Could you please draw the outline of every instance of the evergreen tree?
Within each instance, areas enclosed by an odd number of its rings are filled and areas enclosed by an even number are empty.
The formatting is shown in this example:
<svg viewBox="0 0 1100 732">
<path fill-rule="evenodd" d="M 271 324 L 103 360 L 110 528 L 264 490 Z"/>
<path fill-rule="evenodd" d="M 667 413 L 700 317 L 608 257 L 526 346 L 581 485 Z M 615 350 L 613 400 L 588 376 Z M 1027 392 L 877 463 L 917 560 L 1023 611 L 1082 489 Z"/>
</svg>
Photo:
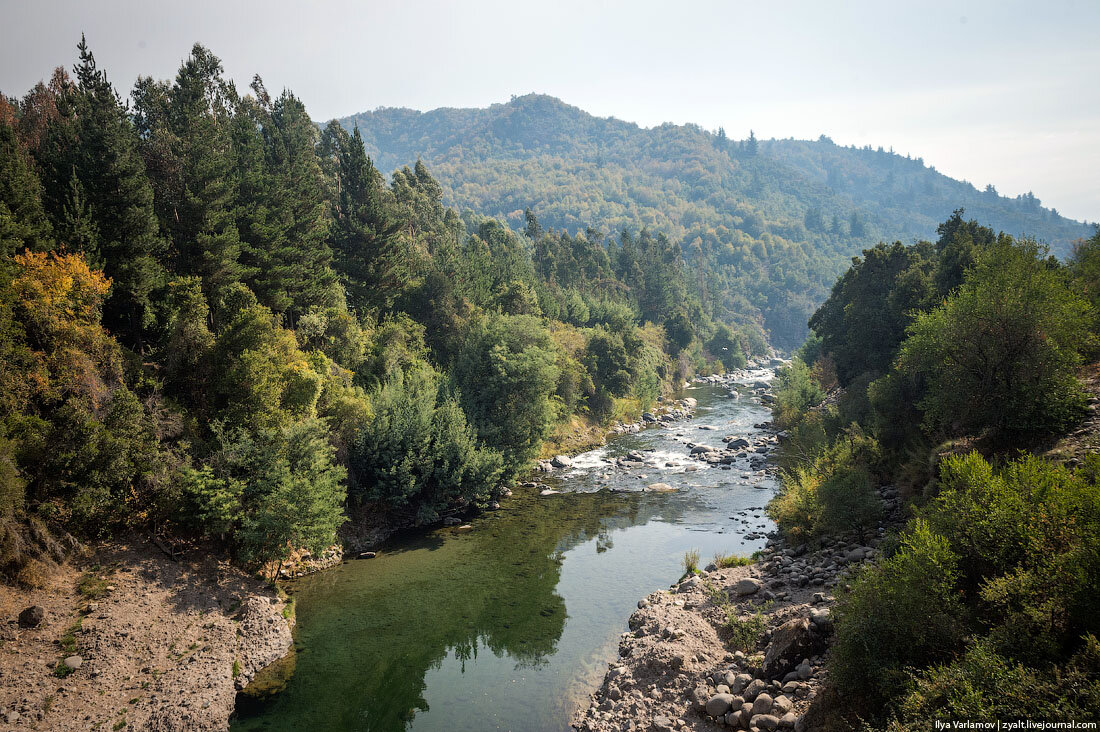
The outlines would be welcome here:
<svg viewBox="0 0 1100 732">
<path fill-rule="evenodd" d="M 358 129 L 339 146 L 339 192 L 334 212 L 333 238 L 336 268 L 345 284 L 350 302 L 358 307 L 368 308 L 387 304 L 408 283 L 409 275 L 402 257 L 398 235 L 402 225 L 387 209 L 384 200 L 384 181 L 366 154 Z"/>
<path fill-rule="evenodd" d="M 233 109 L 238 100 L 233 84 L 223 79 L 221 61 L 197 43 L 171 85 L 142 77 L 134 88 L 135 121 L 142 140 L 142 150 L 154 181 L 156 210 L 163 228 L 170 236 L 175 270 L 178 274 L 201 276 L 205 292 L 213 303 L 221 300 L 230 284 L 240 281 L 248 272 L 240 262 L 241 244 L 235 218 L 238 183 L 231 137 Z"/>
<path fill-rule="evenodd" d="M 331 267 L 332 254 L 329 244 L 330 214 L 324 177 L 316 150 L 319 134 L 300 101 L 287 91 L 272 103 L 258 77 L 252 84 L 258 98 L 235 116 L 233 135 L 239 174 L 236 218 L 242 241 L 242 261 L 249 272 L 246 280 L 262 302 L 276 312 L 287 312 L 294 318 L 312 307 L 326 307 L 334 305 L 336 277 Z"/>
<path fill-rule="evenodd" d="M 51 228 L 41 203 L 41 185 L 19 145 L 14 129 L 7 123 L 0 121 L 0 261 L 8 261 L 15 254 L 25 249 L 37 251 L 47 248 L 51 245 Z"/>
<path fill-rule="evenodd" d="M 153 208 L 153 192 L 137 147 L 138 141 L 127 110 L 82 37 L 79 47 L 80 61 L 75 68 L 76 85 L 65 89 L 57 118 L 48 124 L 45 142 L 37 151 L 46 187 L 52 192 L 45 200 L 58 234 L 72 239 L 59 242 L 84 251 L 114 282 L 104 310 L 104 324 L 131 346 L 141 350 L 147 335 L 157 323 L 156 293 L 166 284 L 163 261 L 166 251 Z"/>
</svg>

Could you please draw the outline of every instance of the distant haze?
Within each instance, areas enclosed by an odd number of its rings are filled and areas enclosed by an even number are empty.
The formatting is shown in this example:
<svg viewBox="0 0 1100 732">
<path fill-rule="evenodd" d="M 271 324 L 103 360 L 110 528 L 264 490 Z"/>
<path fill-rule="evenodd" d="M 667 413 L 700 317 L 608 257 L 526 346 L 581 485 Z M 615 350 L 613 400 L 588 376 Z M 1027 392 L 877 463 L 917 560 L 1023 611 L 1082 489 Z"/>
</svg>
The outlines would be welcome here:
<svg viewBox="0 0 1100 732">
<path fill-rule="evenodd" d="M 1031 190 L 1046 204 L 1076 219 L 1100 220 L 1100 187 L 1095 184 L 1100 147 L 1100 51 L 1094 36 L 1100 25 L 1100 2 L 817 2 L 755 3 L 720 1 L 674 3 L 639 0 L 621 3 L 568 0 L 534 4 L 512 0 L 367 2 L 207 1 L 172 4 L 130 0 L 105 3 L 0 1 L 0 91 L 18 97 L 57 65 L 72 66 L 81 31 L 120 92 L 127 92 L 139 74 L 170 78 L 196 40 L 213 49 L 242 90 L 257 72 L 271 89 L 291 88 L 317 120 L 323 120 L 381 106 L 421 108 L 486 106 L 532 90 L 554 95 L 591 112 L 652 126 L 667 121 L 725 128 L 730 136 L 815 138 L 826 133 L 839 144 L 880 145 L 923 158 L 944 173 L 1011 196 Z"/>
</svg>

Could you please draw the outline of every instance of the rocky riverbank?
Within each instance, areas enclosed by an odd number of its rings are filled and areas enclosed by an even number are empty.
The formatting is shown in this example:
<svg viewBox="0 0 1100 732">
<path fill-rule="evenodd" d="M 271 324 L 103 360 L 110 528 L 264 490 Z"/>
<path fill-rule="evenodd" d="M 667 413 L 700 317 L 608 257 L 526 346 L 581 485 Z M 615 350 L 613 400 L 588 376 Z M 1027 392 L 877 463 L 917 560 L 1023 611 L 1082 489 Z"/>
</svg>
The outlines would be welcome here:
<svg viewBox="0 0 1100 732">
<path fill-rule="evenodd" d="M 282 657 L 291 649 L 291 633 L 282 602 L 259 581 L 200 549 L 176 555 L 175 560 L 149 543 L 105 546 L 79 568 L 72 563 L 61 566 L 42 590 L 26 591 L 4 588 L 0 605 L 0 730 L 81 730 L 137 729 L 158 732 L 202 732 L 227 729 L 237 694 L 262 669 Z"/>
<path fill-rule="evenodd" d="M 850 569 L 877 556 L 877 538 L 865 544 L 840 539 L 827 541 L 814 548 L 791 547 L 775 535 L 751 565 L 723 569 L 712 566 L 640 601 L 619 644 L 619 654 L 587 708 L 579 710 L 572 721 L 575 729 L 590 732 L 610 732 L 614 730 L 710 730 L 722 727 L 756 730 L 792 729 L 799 731 L 820 729 L 821 708 L 816 705 L 828 674 L 822 662 L 832 628 L 830 612 L 834 588 L 844 583 Z M 884 501 L 896 500 L 896 492 L 884 488 Z"/>
</svg>

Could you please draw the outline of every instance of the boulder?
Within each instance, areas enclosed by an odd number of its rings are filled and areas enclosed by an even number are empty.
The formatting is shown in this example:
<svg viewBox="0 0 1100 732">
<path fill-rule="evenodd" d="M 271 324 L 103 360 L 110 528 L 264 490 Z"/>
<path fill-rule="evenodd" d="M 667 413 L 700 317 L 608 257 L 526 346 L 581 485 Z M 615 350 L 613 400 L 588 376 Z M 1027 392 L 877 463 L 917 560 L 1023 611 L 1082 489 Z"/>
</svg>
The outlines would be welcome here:
<svg viewBox="0 0 1100 732">
<path fill-rule="evenodd" d="M 810 614 L 810 620 L 816 628 L 824 633 L 831 632 L 833 625 L 831 614 L 828 608 L 818 608 L 812 610 Z"/>
<path fill-rule="evenodd" d="M 690 455 L 696 455 L 705 454 L 717 451 L 716 448 L 706 445 L 695 445 L 691 450 Z"/>
<path fill-rule="evenodd" d="M 708 715 L 717 717 L 726 715 L 733 706 L 734 698 L 731 694 L 725 693 L 720 693 L 712 696 L 705 704 L 705 710 Z"/>
<path fill-rule="evenodd" d="M 798 719 L 798 715 L 792 711 L 785 714 L 779 719 L 779 727 L 787 729 L 790 729 L 794 727 Z"/>
<path fill-rule="evenodd" d="M 82 667 L 83 659 L 80 655 L 75 655 L 64 658 L 63 662 L 65 667 L 71 670 L 77 670 Z"/>
<path fill-rule="evenodd" d="M 761 693 L 753 700 L 753 716 L 767 714 L 771 712 L 773 705 L 773 699 L 768 693 Z"/>
<path fill-rule="evenodd" d="M 755 578 L 747 577 L 737 581 L 733 588 L 734 594 L 741 596 L 752 595 L 759 591 L 762 587 L 762 582 Z"/>
<path fill-rule="evenodd" d="M 45 617 L 45 610 L 40 606 L 35 605 L 28 607 L 21 611 L 18 617 L 18 622 L 21 627 L 32 628 L 39 626 L 43 621 Z"/>
<path fill-rule="evenodd" d="M 763 730 L 775 730 L 779 724 L 779 719 L 773 715 L 769 714 L 758 714 L 751 717 L 750 722 L 750 727 L 756 727 Z"/>
<path fill-rule="evenodd" d="M 809 620 L 805 618 L 796 618 L 786 622 L 775 631 L 766 650 L 761 674 L 766 678 L 778 678 L 796 668 L 800 660 L 814 655 L 825 648 L 822 635 L 814 630 Z"/>
<path fill-rule="evenodd" d="M 767 687 L 766 683 L 760 679 L 755 679 L 746 686 L 742 693 L 742 696 L 746 703 L 752 703 Z"/>
<path fill-rule="evenodd" d="M 568 456 L 562 455 L 557 455 L 551 461 L 551 465 L 556 468 L 564 468 L 572 466 L 572 460 Z"/>
</svg>

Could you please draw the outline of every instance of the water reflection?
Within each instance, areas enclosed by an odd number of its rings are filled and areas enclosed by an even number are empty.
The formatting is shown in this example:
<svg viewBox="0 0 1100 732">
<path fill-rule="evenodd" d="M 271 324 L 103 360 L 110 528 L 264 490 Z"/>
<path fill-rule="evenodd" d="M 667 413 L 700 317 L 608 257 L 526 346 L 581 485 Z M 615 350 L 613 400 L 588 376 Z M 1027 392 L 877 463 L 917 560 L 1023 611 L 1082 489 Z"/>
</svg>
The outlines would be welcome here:
<svg viewBox="0 0 1100 732">
<path fill-rule="evenodd" d="M 236 720 L 234 730 L 358 730 L 384 732 L 403 730 L 566 730 L 572 703 L 603 670 L 637 598 L 676 579 L 683 550 L 697 546 L 708 556 L 715 551 L 752 550 L 756 543 L 741 544 L 731 518 L 765 498 L 742 477 L 744 469 L 684 472 L 682 467 L 616 471 L 597 460 L 586 460 L 561 486 L 578 492 L 540 498 L 532 491 L 517 491 L 505 510 L 477 520 L 474 530 L 445 530 L 396 542 L 373 560 L 356 561 L 300 581 L 296 588 L 299 621 L 297 669 L 286 690 L 253 716 Z M 759 406 L 723 399 L 720 389 L 700 393 L 700 421 L 719 420 L 744 432 L 764 414 Z M 690 424 L 617 439 L 609 456 L 646 448 L 683 457 Z M 682 492 L 668 494 L 608 491 L 640 488 L 657 480 L 676 485 Z M 719 441 L 723 431 L 706 431 L 705 438 Z"/>
</svg>

